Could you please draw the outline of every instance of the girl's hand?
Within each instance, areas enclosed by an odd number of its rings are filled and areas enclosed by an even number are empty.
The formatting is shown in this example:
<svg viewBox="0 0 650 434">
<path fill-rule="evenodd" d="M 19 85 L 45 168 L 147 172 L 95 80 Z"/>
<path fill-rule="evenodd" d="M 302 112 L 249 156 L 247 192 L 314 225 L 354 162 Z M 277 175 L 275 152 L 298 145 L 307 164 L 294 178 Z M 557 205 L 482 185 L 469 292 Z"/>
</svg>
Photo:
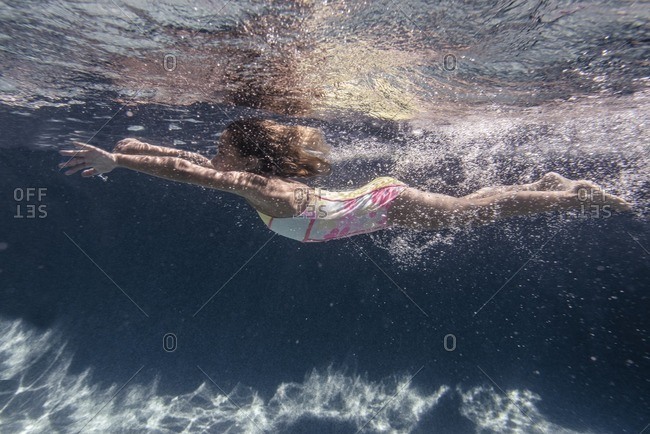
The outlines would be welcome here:
<svg viewBox="0 0 650 434">
<path fill-rule="evenodd" d="M 64 156 L 68 156 L 73 157 L 66 162 L 59 164 L 60 168 L 69 168 L 64 175 L 72 175 L 80 170 L 85 169 L 80 175 L 84 177 L 89 177 L 100 174 L 109 172 L 118 166 L 114 155 L 99 148 L 83 143 L 76 141 L 72 143 L 80 149 L 74 150 L 60 150 L 59 153 Z"/>
</svg>

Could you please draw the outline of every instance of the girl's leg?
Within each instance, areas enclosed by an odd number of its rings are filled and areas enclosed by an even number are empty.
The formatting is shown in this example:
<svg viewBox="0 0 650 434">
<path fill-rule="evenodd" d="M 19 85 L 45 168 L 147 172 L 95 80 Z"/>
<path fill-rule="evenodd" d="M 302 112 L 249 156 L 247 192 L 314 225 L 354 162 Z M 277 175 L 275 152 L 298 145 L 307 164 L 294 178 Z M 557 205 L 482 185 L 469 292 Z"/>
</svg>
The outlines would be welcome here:
<svg viewBox="0 0 650 434">
<path fill-rule="evenodd" d="M 213 167 L 209 159 L 200 154 L 168 147 L 154 146 L 136 139 L 128 138 L 118 142 L 113 151 L 115 153 L 138 155 L 170 156 L 184 159 L 198 165 L 209 168 L 213 168 Z"/>
<path fill-rule="evenodd" d="M 595 184 L 586 181 L 575 182 L 570 190 L 560 191 L 513 191 L 480 198 L 459 198 L 421 191 L 411 188 L 407 189 L 395 199 L 389 210 L 389 220 L 393 225 L 419 229 L 434 229 L 471 224 L 488 224 L 500 219 L 517 216 L 523 216 L 552 211 L 578 210 L 586 204 L 608 205 L 614 210 L 630 210 L 630 205 L 621 198 L 604 193 L 602 189 Z"/>
<path fill-rule="evenodd" d="M 486 187 L 463 197 L 467 199 L 477 199 L 510 192 L 523 191 L 562 191 L 570 189 L 574 182 L 554 172 L 549 172 L 536 182 L 528 184 L 505 186 L 500 186 Z"/>
</svg>

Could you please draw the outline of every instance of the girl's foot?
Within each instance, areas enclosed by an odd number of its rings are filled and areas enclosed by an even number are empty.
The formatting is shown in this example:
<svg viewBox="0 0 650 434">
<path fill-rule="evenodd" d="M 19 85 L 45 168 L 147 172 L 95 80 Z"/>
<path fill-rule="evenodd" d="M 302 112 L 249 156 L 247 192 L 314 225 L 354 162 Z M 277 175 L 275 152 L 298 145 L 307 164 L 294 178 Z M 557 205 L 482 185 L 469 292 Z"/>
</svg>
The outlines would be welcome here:
<svg viewBox="0 0 650 434">
<path fill-rule="evenodd" d="M 576 181 L 570 181 L 572 185 L 569 191 L 581 203 L 592 205 L 608 205 L 617 211 L 630 211 L 632 208 L 630 204 L 622 198 L 608 193 L 600 186 L 593 182 L 585 180 L 580 180 Z"/>
</svg>

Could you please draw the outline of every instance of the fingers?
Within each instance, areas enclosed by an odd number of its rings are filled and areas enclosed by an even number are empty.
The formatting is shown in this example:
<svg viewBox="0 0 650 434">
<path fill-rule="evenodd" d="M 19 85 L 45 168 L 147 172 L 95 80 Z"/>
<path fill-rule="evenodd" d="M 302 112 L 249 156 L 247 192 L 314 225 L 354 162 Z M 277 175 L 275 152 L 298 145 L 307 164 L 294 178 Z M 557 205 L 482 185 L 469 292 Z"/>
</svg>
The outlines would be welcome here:
<svg viewBox="0 0 650 434">
<path fill-rule="evenodd" d="M 79 157 L 77 158 L 73 158 L 65 162 L 59 164 L 60 169 L 61 168 L 66 167 L 71 167 L 76 166 L 81 164 L 85 164 L 85 160 L 83 158 Z"/>
<path fill-rule="evenodd" d="M 77 141 L 71 142 L 79 149 L 69 149 L 59 150 L 59 154 L 63 156 L 77 157 L 78 156 L 84 156 L 95 150 L 99 150 L 100 149 L 87 144 Z"/>
<path fill-rule="evenodd" d="M 100 172 L 92 166 L 97 163 L 97 157 L 107 153 L 101 149 L 85 143 L 77 141 L 72 142 L 78 149 L 71 149 L 59 150 L 59 154 L 63 156 L 71 157 L 68 161 L 58 164 L 59 167 L 68 169 L 64 174 L 68 176 L 83 170 L 81 174 L 82 177 L 91 177 L 100 174 Z"/>
<path fill-rule="evenodd" d="M 81 174 L 82 177 L 91 177 L 100 174 L 94 167 L 78 158 L 74 158 L 70 160 L 70 161 L 58 164 L 60 168 L 66 167 L 70 169 L 63 173 L 69 176 L 81 170 L 85 170 Z"/>
<path fill-rule="evenodd" d="M 80 158 L 73 158 L 68 161 L 61 163 L 58 166 L 61 168 L 70 168 L 63 174 L 68 175 L 74 174 L 80 170 L 87 168 L 92 166 Z"/>
<path fill-rule="evenodd" d="M 63 156 L 71 157 L 68 161 L 58 164 L 59 168 L 69 168 L 64 174 L 67 175 L 71 175 L 83 169 L 90 167 L 92 166 L 84 161 L 84 157 L 89 156 L 91 152 L 98 149 L 90 145 L 77 141 L 73 141 L 73 144 L 79 149 L 71 149 L 59 150 L 59 154 Z"/>
<path fill-rule="evenodd" d="M 90 166 L 84 163 L 76 166 L 72 167 L 63 174 L 67 175 L 71 175 L 75 173 L 88 167 Z"/>
<path fill-rule="evenodd" d="M 77 141 L 73 141 L 73 144 L 78 147 L 85 149 L 91 150 L 100 149 L 96 147 L 82 142 Z"/>
</svg>

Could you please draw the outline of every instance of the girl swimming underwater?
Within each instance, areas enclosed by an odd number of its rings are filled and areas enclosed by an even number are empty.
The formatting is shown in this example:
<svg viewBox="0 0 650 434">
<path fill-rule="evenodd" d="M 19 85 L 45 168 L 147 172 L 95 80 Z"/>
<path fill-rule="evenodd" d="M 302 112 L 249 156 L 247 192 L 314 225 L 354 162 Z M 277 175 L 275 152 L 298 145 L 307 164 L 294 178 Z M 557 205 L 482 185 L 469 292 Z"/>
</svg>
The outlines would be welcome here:
<svg viewBox="0 0 650 434">
<path fill-rule="evenodd" d="M 125 139 L 119 142 L 111 153 L 87 144 L 75 142 L 78 149 L 60 151 L 61 155 L 73 157 L 58 166 L 68 168 L 65 174 L 70 175 L 81 170 L 84 177 L 99 175 L 120 167 L 175 181 L 188 183 L 232 193 L 243 197 L 258 213 L 269 229 L 281 235 L 303 242 L 320 242 L 371 232 L 395 226 L 416 229 L 439 229 L 456 225 L 485 224 L 504 218 L 554 211 L 577 210 L 594 204 L 618 211 L 630 210 L 630 205 L 621 198 L 606 193 L 597 185 L 588 181 L 572 181 L 552 172 L 545 175 L 537 182 L 521 185 L 488 187 L 461 198 L 417 190 L 391 177 L 380 177 L 353 191 L 334 192 L 308 186 L 294 179 L 330 174 L 330 165 L 326 159 L 328 148 L 321 133 L 313 128 L 298 126 L 284 126 L 269 120 L 250 119 L 232 122 L 222 134 L 217 155 L 211 160 L 197 153 L 150 145 L 135 139 Z"/>
</svg>

